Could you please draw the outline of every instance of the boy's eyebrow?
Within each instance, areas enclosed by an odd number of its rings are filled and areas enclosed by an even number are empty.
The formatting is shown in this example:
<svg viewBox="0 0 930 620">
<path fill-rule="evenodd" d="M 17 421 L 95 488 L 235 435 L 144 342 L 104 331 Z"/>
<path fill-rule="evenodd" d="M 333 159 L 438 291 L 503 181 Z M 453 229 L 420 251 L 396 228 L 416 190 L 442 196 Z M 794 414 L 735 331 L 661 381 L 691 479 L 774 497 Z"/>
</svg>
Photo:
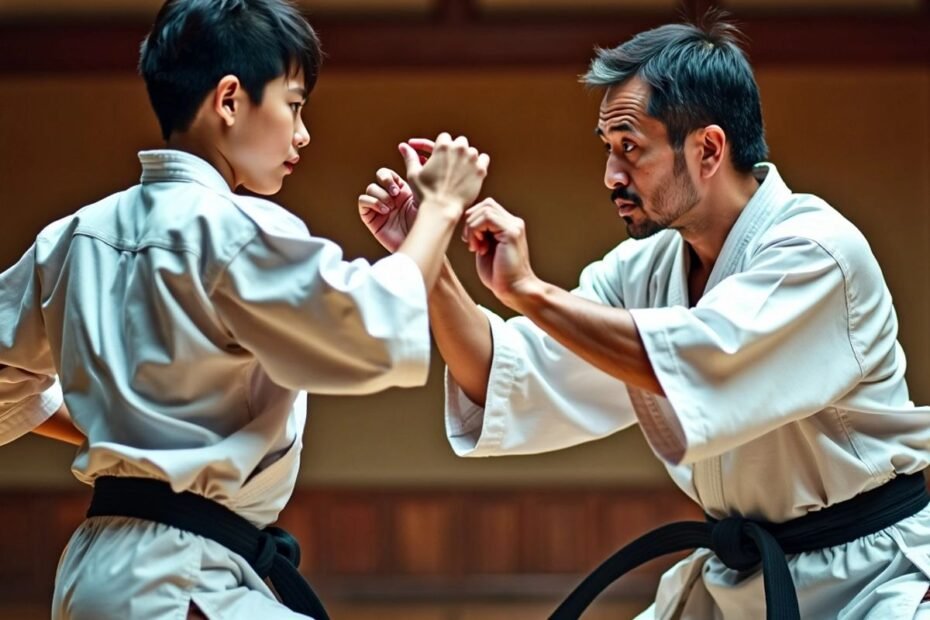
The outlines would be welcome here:
<svg viewBox="0 0 930 620">
<path fill-rule="evenodd" d="M 305 87 L 299 86 L 293 86 L 288 91 L 299 95 L 301 99 L 307 99 L 307 92 Z"/>
</svg>

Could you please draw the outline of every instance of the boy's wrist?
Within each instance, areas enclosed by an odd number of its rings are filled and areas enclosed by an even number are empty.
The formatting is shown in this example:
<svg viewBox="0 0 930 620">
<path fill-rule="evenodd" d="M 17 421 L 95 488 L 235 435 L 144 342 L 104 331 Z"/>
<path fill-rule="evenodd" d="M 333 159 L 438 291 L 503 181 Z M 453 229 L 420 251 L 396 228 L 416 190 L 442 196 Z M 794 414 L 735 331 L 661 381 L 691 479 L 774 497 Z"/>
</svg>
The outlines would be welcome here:
<svg viewBox="0 0 930 620">
<path fill-rule="evenodd" d="M 435 195 L 431 195 L 423 198 L 419 206 L 419 212 L 425 211 L 445 215 L 457 221 L 461 216 L 465 209 L 465 205 L 463 200 L 451 196 Z"/>
</svg>

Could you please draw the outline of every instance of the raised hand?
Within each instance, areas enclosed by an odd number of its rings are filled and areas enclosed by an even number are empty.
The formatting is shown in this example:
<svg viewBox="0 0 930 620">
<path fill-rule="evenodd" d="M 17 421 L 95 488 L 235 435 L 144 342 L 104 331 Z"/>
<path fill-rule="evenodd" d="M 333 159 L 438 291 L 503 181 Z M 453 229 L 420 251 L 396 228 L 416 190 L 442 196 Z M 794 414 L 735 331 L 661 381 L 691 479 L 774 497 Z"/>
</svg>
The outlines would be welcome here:
<svg viewBox="0 0 930 620">
<path fill-rule="evenodd" d="M 476 257 L 476 266 L 480 280 L 499 299 L 511 308 L 519 310 L 519 298 L 539 282 L 530 265 L 524 220 L 507 212 L 496 200 L 488 198 L 469 208 L 465 214 L 465 224 L 462 237 Z"/>
<path fill-rule="evenodd" d="M 448 133 L 441 133 L 432 146 L 432 151 L 425 163 L 411 144 L 400 144 L 400 150 L 407 168 L 407 178 L 413 188 L 418 203 L 422 205 L 429 202 L 444 208 L 460 209 L 459 213 L 474 202 L 477 197 L 487 173 L 489 162 L 489 156 L 470 146 L 466 138 L 461 136 L 453 140 Z"/>
<path fill-rule="evenodd" d="M 415 219 L 418 205 L 410 185 L 392 169 L 382 168 L 376 172 L 376 182 L 369 185 L 365 194 L 360 195 L 358 199 L 359 215 L 363 222 L 380 244 L 390 252 L 396 251 L 408 234 Z"/>
</svg>

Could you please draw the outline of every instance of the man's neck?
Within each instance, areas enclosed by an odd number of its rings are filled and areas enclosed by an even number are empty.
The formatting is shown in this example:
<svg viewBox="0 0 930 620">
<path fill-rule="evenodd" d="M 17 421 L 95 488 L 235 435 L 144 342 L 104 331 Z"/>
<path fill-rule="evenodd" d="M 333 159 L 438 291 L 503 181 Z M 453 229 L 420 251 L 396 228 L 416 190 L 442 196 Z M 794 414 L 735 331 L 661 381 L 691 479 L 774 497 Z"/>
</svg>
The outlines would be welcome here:
<svg viewBox="0 0 930 620">
<path fill-rule="evenodd" d="M 689 213 L 691 222 L 685 224 L 679 231 L 685 241 L 689 245 L 698 265 L 692 264 L 692 269 L 698 266 L 703 273 L 709 274 L 717 260 L 724 244 L 733 226 L 758 188 L 759 183 L 751 172 L 734 176 L 730 182 L 722 183 L 704 197 L 701 204 L 697 206 Z"/>
</svg>

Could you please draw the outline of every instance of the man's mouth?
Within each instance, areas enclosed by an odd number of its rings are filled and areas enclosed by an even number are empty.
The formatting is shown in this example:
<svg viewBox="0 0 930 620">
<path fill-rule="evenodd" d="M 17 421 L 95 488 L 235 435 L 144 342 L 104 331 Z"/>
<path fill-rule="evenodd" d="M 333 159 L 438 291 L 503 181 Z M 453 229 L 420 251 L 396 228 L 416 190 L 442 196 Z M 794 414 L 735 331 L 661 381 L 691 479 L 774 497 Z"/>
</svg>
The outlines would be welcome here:
<svg viewBox="0 0 930 620">
<path fill-rule="evenodd" d="M 615 200 L 614 202 L 617 207 L 618 214 L 622 217 L 626 217 L 631 215 L 634 210 L 638 208 L 637 204 L 633 202 L 620 200 Z"/>
</svg>

